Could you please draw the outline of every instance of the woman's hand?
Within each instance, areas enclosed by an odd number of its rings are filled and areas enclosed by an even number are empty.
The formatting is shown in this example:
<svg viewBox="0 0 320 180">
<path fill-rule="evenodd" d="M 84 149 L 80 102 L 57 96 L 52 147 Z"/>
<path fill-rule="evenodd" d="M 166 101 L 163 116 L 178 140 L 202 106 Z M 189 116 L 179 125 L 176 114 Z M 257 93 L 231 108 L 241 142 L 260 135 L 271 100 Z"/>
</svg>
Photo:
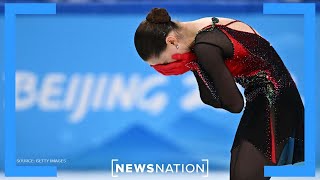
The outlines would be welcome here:
<svg viewBox="0 0 320 180">
<path fill-rule="evenodd" d="M 196 57 L 195 54 L 191 53 L 192 52 L 189 52 L 181 54 L 176 54 L 172 55 L 172 59 L 173 59 L 177 60 L 170 63 L 164 64 L 151 65 L 153 68 L 162 74 L 167 76 L 172 75 L 179 75 L 184 73 L 190 70 L 192 70 L 191 66 L 189 66 L 190 62 L 191 62 L 195 61 Z"/>
</svg>

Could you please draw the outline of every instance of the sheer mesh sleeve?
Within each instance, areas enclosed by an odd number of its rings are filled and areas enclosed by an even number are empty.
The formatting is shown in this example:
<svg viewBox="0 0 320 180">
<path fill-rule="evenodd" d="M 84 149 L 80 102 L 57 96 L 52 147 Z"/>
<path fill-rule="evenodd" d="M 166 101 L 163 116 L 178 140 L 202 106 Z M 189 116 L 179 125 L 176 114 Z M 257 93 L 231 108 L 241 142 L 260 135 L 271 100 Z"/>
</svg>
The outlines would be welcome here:
<svg viewBox="0 0 320 180">
<path fill-rule="evenodd" d="M 210 90 L 208 87 L 199 76 L 197 73 L 194 73 L 198 83 L 200 93 L 200 97 L 203 102 L 207 104 L 216 108 L 222 108 L 228 111 L 233 113 L 237 113 L 241 112 L 244 105 L 244 101 L 242 95 L 239 90 L 230 72 L 224 64 L 223 53 L 222 49 L 219 47 L 211 44 L 203 43 L 197 43 L 194 47 L 194 51 L 197 57 L 198 63 L 203 72 L 208 79 L 211 87 Z"/>
<path fill-rule="evenodd" d="M 201 78 L 198 74 L 198 73 L 194 71 L 194 75 L 196 78 L 197 83 L 199 88 L 200 96 L 201 100 L 206 104 L 210 105 L 216 108 L 222 108 L 221 105 L 220 99 L 215 97 L 217 97 L 216 91 L 215 93 L 214 91 L 215 95 L 214 96 L 212 95 L 210 90 L 205 84 Z"/>
</svg>

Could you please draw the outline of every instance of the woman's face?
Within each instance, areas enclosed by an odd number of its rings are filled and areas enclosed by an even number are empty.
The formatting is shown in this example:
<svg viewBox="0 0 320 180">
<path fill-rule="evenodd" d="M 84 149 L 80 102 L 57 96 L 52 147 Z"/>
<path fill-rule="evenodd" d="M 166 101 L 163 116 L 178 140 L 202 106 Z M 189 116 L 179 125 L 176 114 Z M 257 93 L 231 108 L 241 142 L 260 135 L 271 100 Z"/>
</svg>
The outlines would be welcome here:
<svg viewBox="0 0 320 180">
<path fill-rule="evenodd" d="M 179 53 L 180 54 L 190 51 L 188 47 L 183 44 L 181 40 L 179 41 L 176 34 L 174 32 L 170 32 L 166 38 L 166 42 L 167 46 L 165 50 L 158 56 L 160 57 L 152 57 L 147 60 L 147 64 L 148 63 L 151 65 L 161 64 L 165 64 L 170 63 L 176 61 L 175 59 L 172 59 L 172 55 Z"/>
</svg>

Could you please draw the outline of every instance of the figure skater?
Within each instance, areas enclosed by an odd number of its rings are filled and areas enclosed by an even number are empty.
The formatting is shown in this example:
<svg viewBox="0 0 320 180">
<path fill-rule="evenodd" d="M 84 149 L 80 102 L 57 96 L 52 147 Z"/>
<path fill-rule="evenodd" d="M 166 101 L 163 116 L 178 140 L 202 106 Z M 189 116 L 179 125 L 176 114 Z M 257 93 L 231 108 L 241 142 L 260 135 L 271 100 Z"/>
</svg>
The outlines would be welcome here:
<svg viewBox="0 0 320 180">
<path fill-rule="evenodd" d="M 136 49 L 141 58 L 163 75 L 179 75 L 191 70 L 195 76 L 199 89 L 201 101 L 215 108 L 222 108 L 232 113 L 240 113 L 245 107 L 237 129 L 231 149 L 230 174 L 230 180 L 257 180 L 268 179 L 272 177 L 264 177 L 264 165 L 276 166 L 291 164 L 304 161 L 304 106 L 295 83 L 280 57 L 270 43 L 249 25 L 241 21 L 227 18 L 208 17 L 186 22 L 172 21 L 165 8 L 153 8 L 137 28 L 134 39 Z M 237 87 L 236 82 L 244 88 L 245 103 L 242 95 Z"/>
</svg>

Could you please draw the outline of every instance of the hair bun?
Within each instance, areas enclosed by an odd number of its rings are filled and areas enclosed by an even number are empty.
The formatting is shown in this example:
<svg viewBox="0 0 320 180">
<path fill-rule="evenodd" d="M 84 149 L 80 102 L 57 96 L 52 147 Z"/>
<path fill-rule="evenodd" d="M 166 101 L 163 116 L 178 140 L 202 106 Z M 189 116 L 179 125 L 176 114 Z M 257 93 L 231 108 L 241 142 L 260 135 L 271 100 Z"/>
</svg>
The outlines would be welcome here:
<svg viewBox="0 0 320 180">
<path fill-rule="evenodd" d="M 160 23 L 167 23 L 171 21 L 171 18 L 168 13 L 166 9 L 162 8 L 153 8 L 149 13 L 146 18 L 146 19 L 148 22 L 157 24 Z"/>
</svg>

